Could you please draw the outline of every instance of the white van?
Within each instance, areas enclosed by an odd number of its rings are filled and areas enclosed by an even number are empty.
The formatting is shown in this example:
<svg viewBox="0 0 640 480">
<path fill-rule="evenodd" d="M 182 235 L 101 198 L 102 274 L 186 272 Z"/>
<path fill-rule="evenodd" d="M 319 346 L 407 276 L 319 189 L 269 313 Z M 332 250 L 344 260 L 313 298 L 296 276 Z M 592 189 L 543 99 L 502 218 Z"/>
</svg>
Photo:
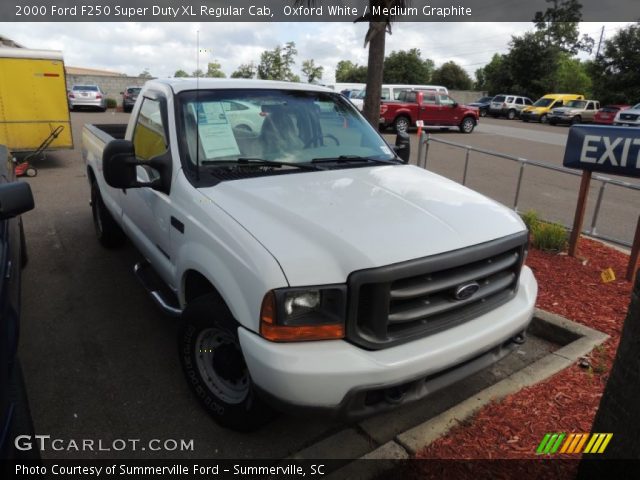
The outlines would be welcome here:
<svg viewBox="0 0 640 480">
<path fill-rule="evenodd" d="M 401 92 L 405 90 L 427 90 L 436 91 L 439 93 L 448 95 L 448 90 L 445 86 L 431 85 L 420 85 L 398 84 L 382 84 L 381 97 L 384 100 L 397 100 Z M 366 91 L 363 86 L 363 90 L 354 98 L 350 99 L 355 106 L 362 112 Z"/>
</svg>

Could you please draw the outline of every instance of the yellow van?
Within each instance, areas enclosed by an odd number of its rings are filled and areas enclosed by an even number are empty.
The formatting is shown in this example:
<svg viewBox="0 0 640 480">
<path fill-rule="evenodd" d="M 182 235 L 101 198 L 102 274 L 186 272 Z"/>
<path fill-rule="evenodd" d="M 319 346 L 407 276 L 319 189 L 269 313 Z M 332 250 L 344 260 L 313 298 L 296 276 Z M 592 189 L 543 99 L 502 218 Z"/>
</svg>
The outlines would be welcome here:
<svg viewBox="0 0 640 480">
<path fill-rule="evenodd" d="M 531 106 L 526 107 L 521 111 L 520 116 L 522 121 L 527 122 L 531 120 L 538 121 L 541 123 L 547 123 L 548 115 L 552 109 L 560 107 L 572 100 L 583 100 L 585 95 L 575 94 L 547 94 L 540 98 Z"/>
<path fill-rule="evenodd" d="M 28 152 L 40 149 L 72 149 L 73 145 L 69 110 L 68 105 L 64 65 L 62 53 L 57 51 L 37 50 L 18 48 L 0 48 L 0 145 L 5 145 L 10 152 Z"/>
</svg>

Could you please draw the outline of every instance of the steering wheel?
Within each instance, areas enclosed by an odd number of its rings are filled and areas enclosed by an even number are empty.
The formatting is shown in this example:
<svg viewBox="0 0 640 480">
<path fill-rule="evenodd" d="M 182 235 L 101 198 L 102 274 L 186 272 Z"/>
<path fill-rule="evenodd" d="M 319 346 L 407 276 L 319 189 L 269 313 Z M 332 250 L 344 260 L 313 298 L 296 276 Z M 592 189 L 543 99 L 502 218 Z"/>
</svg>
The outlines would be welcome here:
<svg viewBox="0 0 640 480">
<path fill-rule="evenodd" d="M 338 146 L 340 145 L 340 142 L 334 135 L 330 134 L 326 134 L 322 135 L 318 134 L 319 135 L 316 135 L 306 142 L 304 148 L 308 148 L 312 146 L 312 144 L 324 138 L 328 138 L 334 141 L 337 147 Z"/>
</svg>

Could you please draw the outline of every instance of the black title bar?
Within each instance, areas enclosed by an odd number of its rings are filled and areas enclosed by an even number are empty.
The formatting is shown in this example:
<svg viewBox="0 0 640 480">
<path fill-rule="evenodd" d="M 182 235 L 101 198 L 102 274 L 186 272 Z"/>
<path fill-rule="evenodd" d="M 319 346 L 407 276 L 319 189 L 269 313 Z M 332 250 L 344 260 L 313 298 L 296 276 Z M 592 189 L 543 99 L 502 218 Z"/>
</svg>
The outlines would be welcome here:
<svg viewBox="0 0 640 480">
<path fill-rule="evenodd" d="M 376 20 L 391 15 L 396 22 L 531 22 L 536 12 L 546 10 L 551 4 L 542 0 L 411 0 L 405 8 L 371 9 L 368 0 L 321 0 L 297 2 L 292 0 L 166 0 L 16 0 L 0 2 L 0 17 L 2 21 L 19 22 L 232 22 L 346 22 Z M 600 0 L 582 0 L 582 21 L 595 22 L 631 22 L 640 20 L 640 2 L 636 0 L 618 0 L 607 2 Z"/>
</svg>

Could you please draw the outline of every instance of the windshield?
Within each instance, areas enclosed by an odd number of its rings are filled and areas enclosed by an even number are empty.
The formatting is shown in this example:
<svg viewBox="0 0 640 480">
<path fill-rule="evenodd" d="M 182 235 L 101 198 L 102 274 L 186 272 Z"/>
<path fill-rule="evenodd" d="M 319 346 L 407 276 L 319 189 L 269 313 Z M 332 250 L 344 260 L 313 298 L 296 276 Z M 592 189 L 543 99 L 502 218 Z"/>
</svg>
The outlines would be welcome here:
<svg viewBox="0 0 640 480">
<path fill-rule="evenodd" d="M 632 109 L 635 110 L 640 110 L 640 103 L 638 104 L 636 104 L 635 107 L 634 105 Z"/>
<path fill-rule="evenodd" d="M 545 97 L 541 98 L 534 103 L 533 106 L 540 107 L 546 107 L 550 105 L 554 100 L 549 98 L 543 98 Z"/>
<path fill-rule="evenodd" d="M 98 91 L 98 87 L 96 86 L 73 86 L 73 90 L 76 91 Z"/>
<path fill-rule="evenodd" d="M 477 103 L 486 103 L 490 102 L 493 98 L 494 97 L 482 97 L 475 102 Z"/>
<path fill-rule="evenodd" d="M 127 93 L 132 94 L 139 94 L 140 90 L 141 92 L 141 87 L 136 87 L 134 88 L 129 88 L 127 89 Z"/>
<path fill-rule="evenodd" d="M 245 159 L 304 164 L 319 158 L 358 157 L 383 161 L 394 160 L 395 156 L 380 136 L 346 99 L 339 94 L 309 91 L 253 89 L 233 90 L 206 90 L 184 92 L 178 95 L 178 122 L 184 134 L 178 136 L 182 151 L 191 165 L 214 166 Z"/>
<path fill-rule="evenodd" d="M 583 109 L 585 108 L 587 103 L 586 101 L 578 100 L 572 100 L 566 104 L 566 107 L 570 108 Z"/>
</svg>

